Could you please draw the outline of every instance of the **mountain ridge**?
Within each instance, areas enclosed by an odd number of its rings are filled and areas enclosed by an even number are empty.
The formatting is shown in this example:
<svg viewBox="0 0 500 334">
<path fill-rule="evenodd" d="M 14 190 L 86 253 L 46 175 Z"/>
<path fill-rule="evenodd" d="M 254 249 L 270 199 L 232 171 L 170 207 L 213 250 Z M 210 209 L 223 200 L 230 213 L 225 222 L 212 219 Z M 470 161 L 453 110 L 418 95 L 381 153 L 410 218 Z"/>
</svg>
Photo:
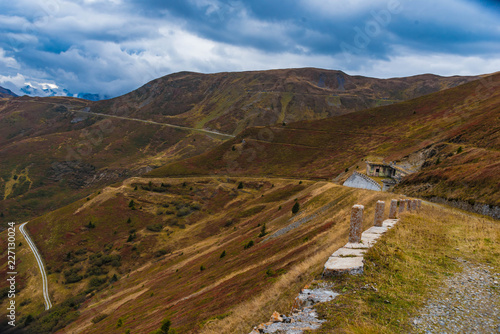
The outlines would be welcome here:
<svg viewBox="0 0 500 334">
<path fill-rule="evenodd" d="M 0 197 L 0 212 L 4 213 L 5 219 L 29 219 L 57 206 L 67 204 L 96 189 L 176 160 L 199 154 L 216 146 L 221 141 L 220 137 L 167 127 L 162 123 L 235 135 L 252 126 L 266 126 L 300 120 L 313 120 L 345 114 L 374 105 L 389 104 L 473 80 L 474 77 L 441 78 L 436 76 L 396 79 L 378 79 L 349 76 L 340 71 L 305 68 L 281 70 L 203 74 L 181 72 L 153 80 L 139 89 L 114 99 L 94 102 L 70 97 L 17 97 L 0 102 Z M 113 119 L 92 113 L 115 115 L 126 119 Z M 139 123 L 138 119 L 157 124 Z M 18 201 L 32 203 L 21 206 Z"/>
<path fill-rule="evenodd" d="M 4 98 L 15 97 L 18 96 L 10 90 L 0 86 L 0 98 Z"/>
</svg>

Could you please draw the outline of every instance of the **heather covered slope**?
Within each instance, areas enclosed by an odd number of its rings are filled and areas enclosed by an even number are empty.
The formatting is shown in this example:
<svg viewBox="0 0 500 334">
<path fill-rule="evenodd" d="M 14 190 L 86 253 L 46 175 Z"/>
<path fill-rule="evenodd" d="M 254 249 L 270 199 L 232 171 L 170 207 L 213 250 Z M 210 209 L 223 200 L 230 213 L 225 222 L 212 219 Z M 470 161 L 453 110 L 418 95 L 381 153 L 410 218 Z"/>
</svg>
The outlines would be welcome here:
<svg viewBox="0 0 500 334">
<path fill-rule="evenodd" d="M 151 172 L 151 176 L 191 175 L 213 173 L 236 175 L 272 175 L 329 179 L 336 177 L 348 168 L 364 168 L 362 160 L 372 155 L 383 157 L 388 161 L 402 160 L 412 154 L 420 155 L 424 168 L 403 182 L 400 189 L 408 190 L 412 195 L 435 196 L 500 205 L 500 196 L 498 178 L 500 174 L 500 118 L 500 74 L 495 74 L 467 84 L 404 102 L 317 121 L 303 121 L 280 126 L 256 127 L 248 129 L 234 139 L 225 143 L 208 153 L 179 162 L 173 163 Z"/>
<path fill-rule="evenodd" d="M 317 119 L 346 113 L 372 106 L 392 103 L 470 81 L 475 77 L 441 77 L 430 75 L 382 80 L 348 75 L 341 72 L 316 69 L 291 69 L 285 70 L 212 74 L 208 75 L 184 72 L 171 75 L 155 80 L 133 92 L 113 100 L 96 102 L 66 97 L 32 98 L 25 96 L 0 100 L 0 222 L 28 219 L 70 203 L 102 187 L 132 176 L 140 175 L 152 168 L 200 154 L 218 145 L 224 138 L 212 134 L 179 129 L 146 122 L 154 121 L 164 124 L 179 124 L 199 129 L 212 129 L 235 134 L 252 125 L 270 125 L 297 120 Z M 94 112 L 129 118 L 129 120 L 97 116 Z"/>
<path fill-rule="evenodd" d="M 140 175 L 153 166 L 158 166 L 167 162 L 199 154 L 216 145 L 221 139 L 216 136 L 177 129 L 165 126 L 111 118 L 105 118 L 75 111 L 86 109 L 90 103 L 82 99 L 53 97 L 49 98 L 38 98 L 19 97 L 0 101 L 0 214 L 0 222 L 16 221 L 39 215 L 75 201 L 104 186 L 135 175 Z"/>
<path fill-rule="evenodd" d="M 366 229 L 373 220 L 373 211 L 376 200 L 390 200 L 392 194 L 341 187 L 328 182 L 255 177 L 251 178 L 202 177 L 174 179 L 131 178 L 119 186 L 111 186 L 84 199 L 31 221 L 27 227 L 44 259 L 48 270 L 49 289 L 54 309 L 43 313 L 43 300 L 23 285 L 17 299 L 22 301 L 31 297 L 30 304 L 17 308 L 20 318 L 32 312 L 36 320 L 26 328 L 19 326 L 20 333 L 124 333 L 128 328 L 133 333 L 148 333 L 160 327 L 163 319 L 169 318 L 179 333 L 196 333 L 224 318 L 238 318 L 236 328 L 219 328 L 221 333 L 247 333 L 252 326 L 264 321 L 275 308 L 288 309 L 297 293 L 322 267 L 326 258 L 346 240 L 350 208 L 355 202 L 366 205 Z M 300 203 L 300 210 L 294 215 L 291 210 L 296 202 Z M 101 315 L 102 321 L 93 323 Z M 120 318 L 123 326 L 117 326 Z"/>
<path fill-rule="evenodd" d="M 102 102 L 96 105 L 96 111 L 102 110 L 118 115 L 130 115 L 141 118 L 150 118 L 157 121 L 203 128 L 215 129 L 226 133 L 237 134 L 244 129 L 251 126 L 261 126 L 294 121 L 320 119 L 406 100 L 469 82 L 478 77 L 442 77 L 429 74 L 403 78 L 380 79 L 349 75 L 339 71 L 309 68 L 262 71 L 204 74 L 188 72 L 181 72 L 157 79 L 130 93 L 112 100 Z"/>
</svg>

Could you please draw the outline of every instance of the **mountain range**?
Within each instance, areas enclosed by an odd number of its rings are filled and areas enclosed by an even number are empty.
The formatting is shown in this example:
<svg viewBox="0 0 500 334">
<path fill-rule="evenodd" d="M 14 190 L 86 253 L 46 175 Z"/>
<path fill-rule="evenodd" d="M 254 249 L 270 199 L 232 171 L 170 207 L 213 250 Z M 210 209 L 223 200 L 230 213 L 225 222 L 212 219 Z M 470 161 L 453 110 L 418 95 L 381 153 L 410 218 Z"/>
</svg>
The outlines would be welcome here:
<svg viewBox="0 0 500 334">
<path fill-rule="evenodd" d="M 13 97 L 18 96 L 12 92 L 8 89 L 1 87 L 0 88 L 0 98 L 6 98 Z"/>
<path fill-rule="evenodd" d="M 350 206 L 356 203 L 366 205 L 366 222 L 373 221 L 375 202 L 404 194 L 436 201 L 441 200 L 498 208 L 500 201 L 498 188 L 500 136 L 500 75 L 441 77 L 427 74 L 408 78 L 378 79 L 347 75 L 343 72 L 309 68 L 251 72 L 206 74 L 183 72 L 159 78 L 130 93 L 117 98 L 95 102 L 69 97 L 9 97 L 0 101 L 0 222 L 31 220 L 26 227 L 43 256 L 47 269 L 54 309 L 44 312 L 41 291 L 28 289 L 37 282 L 28 256 L 20 266 L 20 315 L 34 318 L 18 333 L 93 333 L 154 332 L 167 318 L 179 332 L 216 333 L 249 332 L 255 321 L 265 320 L 275 307 L 290 307 L 296 292 L 313 278 L 328 257 L 346 239 Z M 355 171 L 363 172 L 367 161 L 395 162 L 415 171 L 393 189 L 398 194 L 354 189 L 339 185 Z M 299 212 L 291 212 L 298 202 Z"/>
<path fill-rule="evenodd" d="M 380 105 L 387 105 L 451 87 L 476 79 L 476 77 L 444 77 L 425 75 L 407 78 L 379 79 L 351 76 L 339 71 L 306 68 L 253 72 L 206 74 L 185 72 L 173 74 L 153 81 L 130 93 L 113 99 L 95 102 L 66 97 L 32 98 L 27 96 L 0 101 L 0 195 L 5 200 L 0 203 L 0 210 L 5 216 L 20 219 L 38 215 L 48 209 L 55 209 L 87 194 L 100 187 L 147 171 L 173 161 L 197 155 L 219 144 L 225 137 L 196 130 L 213 130 L 233 136 L 251 126 L 267 126 L 303 120 L 312 120 L 341 115 Z M 167 125 L 184 126 L 192 129 L 171 128 Z"/>
</svg>

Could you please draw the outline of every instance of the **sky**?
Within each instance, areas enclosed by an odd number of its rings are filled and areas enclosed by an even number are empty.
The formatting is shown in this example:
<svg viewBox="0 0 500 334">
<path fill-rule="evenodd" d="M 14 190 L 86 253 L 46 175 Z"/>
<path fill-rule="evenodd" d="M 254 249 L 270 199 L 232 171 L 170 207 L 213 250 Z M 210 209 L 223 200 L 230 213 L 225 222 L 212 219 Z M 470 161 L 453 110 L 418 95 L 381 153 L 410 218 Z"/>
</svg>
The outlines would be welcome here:
<svg viewBox="0 0 500 334">
<path fill-rule="evenodd" d="M 453 0 L 308 0 L 77 0 L 13 0 L 0 2 L 0 86 L 10 89 L 18 95 L 79 94 L 96 94 L 101 98 L 115 97 L 131 91 L 156 78 L 179 71 L 190 71 L 206 73 L 304 67 L 314 67 L 339 70 L 352 74 L 383 78 L 432 73 L 445 76 L 485 74 L 500 71 L 500 1 Z"/>
</svg>

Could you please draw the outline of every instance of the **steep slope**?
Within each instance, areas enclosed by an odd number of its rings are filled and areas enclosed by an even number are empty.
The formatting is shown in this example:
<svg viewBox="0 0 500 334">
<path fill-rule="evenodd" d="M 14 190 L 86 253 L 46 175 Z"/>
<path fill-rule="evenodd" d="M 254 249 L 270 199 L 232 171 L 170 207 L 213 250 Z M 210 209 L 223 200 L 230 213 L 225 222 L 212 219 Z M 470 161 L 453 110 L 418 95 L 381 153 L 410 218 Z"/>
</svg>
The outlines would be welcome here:
<svg viewBox="0 0 500 334">
<path fill-rule="evenodd" d="M 87 113 L 75 112 L 87 108 L 88 102 L 80 99 L 56 97 L 50 98 L 40 98 L 18 97 L 0 102 L 0 221 L 16 221 L 41 214 L 70 203 L 85 196 L 102 187 L 134 175 L 139 175 L 157 165 L 180 158 L 200 154 L 221 141 L 219 136 L 173 128 L 166 126 L 113 118 L 104 118 Z"/>
<path fill-rule="evenodd" d="M 13 93 L 13 92 L 8 89 L 4 88 L 0 86 L 0 98 L 5 98 L 16 97 L 17 95 Z"/>
<path fill-rule="evenodd" d="M 280 307 L 288 308 L 296 293 L 321 267 L 327 257 L 346 239 L 350 205 L 357 203 L 366 204 L 366 226 L 373 220 L 373 208 L 377 200 L 390 200 L 391 194 L 340 187 L 329 182 L 268 178 L 201 177 L 176 179 L 154 179 L 132 178 L 117 186 L 105 188 L 102 192 L 31 221 L 26 227 L 43 256 L 48 269 L 49 288 L 54 309 L 43 313 L 43 300 L 33 297 L 29 306 L 18 307 L 18 317 L 26 316 L 24 309 L 34 313 L 35 321 L 24 333 L 124 333 L 128 328 L 134 333 L 148 333 L 160 327 L 163 319 L 169 318 L 179 333 L 197 333 L 208 323 L 229 316 L 239 308 L 245 308 L 244 315 L 233 314 L 240 319 L 240 328 L 232 333 L 244 332 L 267 317 L 276 305 L 275 299 L 281 300 Z M 30 289 L 23 287 L 17 297 L 21 302 L 33 295 Z M 291 210 L 296 202 L 300 203 L 300 211 L 293 215 Z"/>
<path fill-rule="evenodd" d="M 16 97 L 0 101 L 0 222 L 25 219 L 39 215 L 83 197 L 104 186 L 131 176 L 137 176 L 154 167 L 202 153 L 214 147 L 226 138 L 209 133 L 169 127 L 164 124 L 176 124 L 199 129 L 211 129 L 235 134 L 251 125 L 270 125 L 297 120 L 314 119 L 343 114 L 371 106 L 396 102 L 470 81 L 474 77 L 454 77 L 446 78 L 430 75 L 385 80 L 346 75 L 342 72 L 316 69 L 290 69 L 269 71 L 212 74 L 208 75 L 182 72 L 155 80 L 133 92 L 113 100 L 94 102 L 74 98 L 60 97 L 42 98 Z M 100 116 L 99 113 L 122 118 Z"/>
<path fill-rule="evenodd" d="M 403 159 L 411 154 L 418 154 L 424 162 L 424 169 L 409 178 L 401 185 L 401 189 L 410 190 L 409 185 L 419 184 L 411 189 L 414 195 L 445 197 L 494 205 L 500 205 L 500 196 L 498 178 L 500 174 L 500 124 L 499 120 L 500 106 L 499 73 L 467 84 L 405 102 L 318 121 L 304 121 L 281 126 L 258 127 L 247 129 L 236 138 L 203 155 L 168 165 L 151 172 L 151 176 L 185 175 L 213 173 L 235 175 L 273 175 L 330 179 L 337 176 L 349 168 L 364 168 L 362 160 L 371 155 L 383 157 L 389 162 Z"/>
<path fill-rule="evenodd" d="M 94 108 L 118 115 L 128 115 L 141 118 L 150 118 L 157 121 L 203 128 L 215 129 L 227 133 L 236 134 L 250 126 L 260 126 L 293 121 L 319 119 L 344 114 L 377 106 L 395 103 L 459 85 L 478 77 L 441 77 L 428 74 L 405 78 L 379 79 L 348 75 L 344 72 L 311 68 L 208 74 L 182 72 L 159 78 L 130 93 L 118 98 L 100 103 Z"/>
</svg>

